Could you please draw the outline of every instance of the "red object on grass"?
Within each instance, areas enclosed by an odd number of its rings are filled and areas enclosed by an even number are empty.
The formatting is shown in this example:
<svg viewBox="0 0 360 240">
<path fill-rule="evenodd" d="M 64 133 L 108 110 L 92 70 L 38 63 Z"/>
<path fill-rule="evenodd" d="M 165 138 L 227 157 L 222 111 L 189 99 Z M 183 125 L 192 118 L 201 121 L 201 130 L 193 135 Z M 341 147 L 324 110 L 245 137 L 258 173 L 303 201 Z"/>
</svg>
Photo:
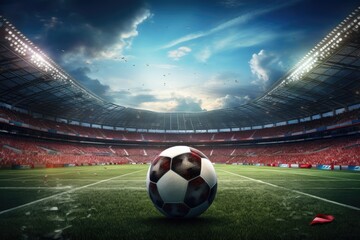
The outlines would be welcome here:
<svg viewBox="0 0 360 240">
<path fill-rule="evenodd" d="M 311 225 L 319 224 L 328 223 L 332 222 L 335 218 L 334 216 L 330 215 L 321 214 L 317 214 L 310 224 Z"/>
</svg>

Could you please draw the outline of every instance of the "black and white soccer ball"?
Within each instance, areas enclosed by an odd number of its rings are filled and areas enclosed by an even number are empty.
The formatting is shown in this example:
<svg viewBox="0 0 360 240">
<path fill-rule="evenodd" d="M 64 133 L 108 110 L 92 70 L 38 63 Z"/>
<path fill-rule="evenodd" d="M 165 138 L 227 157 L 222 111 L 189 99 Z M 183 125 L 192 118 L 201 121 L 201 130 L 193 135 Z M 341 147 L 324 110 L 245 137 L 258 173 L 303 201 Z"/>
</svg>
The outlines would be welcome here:
<svg viewBox="0 0 360 240">
<path fill-rule="evenodd" d="M 152 201 L 157 209 L 166 216 L 172 218 L 190 218 L 198 216 L 208 209 L 215 197 L 217 189 L 217 177 L 213 166 L 209 159 L 204 154 L 198 150 L 187 146 L 176 146 L 167 149 L 160 153 L 158 157 L 152 161 L 147 174 L 146 184 L 148 193 Z"/>
</svg>

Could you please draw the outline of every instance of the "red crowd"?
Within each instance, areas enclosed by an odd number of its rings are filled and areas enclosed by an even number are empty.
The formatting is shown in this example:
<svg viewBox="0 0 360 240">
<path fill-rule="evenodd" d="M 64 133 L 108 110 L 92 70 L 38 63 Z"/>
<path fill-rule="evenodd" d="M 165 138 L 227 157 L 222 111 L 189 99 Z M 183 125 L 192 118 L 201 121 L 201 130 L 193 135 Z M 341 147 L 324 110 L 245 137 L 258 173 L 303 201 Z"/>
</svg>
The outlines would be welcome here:
<svg viewBox="0 0 360 240">
<path fill-rule="evenodd" d="M 164 149 L 159 147 L 139 146 L 130 147 L 95 144 L 97 145 L 74 143 L 62 142 L 38 140 L 2 135 L 0 141 L 0 165 L 7 165 L 66 164 L 92 164 L 111 163 L 115 164 L 130 163 L 147 163 L 152 160 Z M 198 147 L 202 151 L 208 156 L 211 161 L 219 163 L 243 163 L 254 164 L 258 163 L 269 164 L 291 163 L 298 164 L 314 164 L 360 165 L 360 139 L 353 138 L 341 139 L 318 140 L 307 142 L 277 144 L 262 146 Z"/>
</svg>

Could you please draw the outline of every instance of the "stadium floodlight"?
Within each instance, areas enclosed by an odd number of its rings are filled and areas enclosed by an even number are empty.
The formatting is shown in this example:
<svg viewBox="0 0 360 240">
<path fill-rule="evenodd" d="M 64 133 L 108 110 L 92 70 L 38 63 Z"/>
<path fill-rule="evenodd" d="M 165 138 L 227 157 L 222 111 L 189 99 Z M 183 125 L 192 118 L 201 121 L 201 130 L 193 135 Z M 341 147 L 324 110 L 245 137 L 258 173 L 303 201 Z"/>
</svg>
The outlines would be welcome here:
<svg viewBox="0 0 360 240">
<path fill-rule="evenodd" d="M 98 97 L 87 90 L 83 89 L 85 88 L 69 75 L 59 66 L 28 39 L 20 32 L 8 21 L 4 17 L 0 16 L 0 29 L 5 39 L 8 44 L 6 47 L 11 50 L 15 53 L 22 59 L 35 67 L 49 77 L 45 78 L 48 80 L 59 81 L 69 83 L 74 87 L 78 88 L 82 91 L 88 92 L 85 96 L 96 100 L 104 104 L 104 100 Z"/>
<path fill-rule="evenodd" d="M 9 42 L 9 46 L 22 57 L 29 59 L 32 64 L 41 70 L 49 73 L 54 80 L 68 80 L 68 76 L 63 72 L 58 70 L 59 69 L 54 62 L 41 51 L 37 47 L 33 47 L 33 44 L 22 34 L 11 24 L 2 17 L 0 17 L 0 21 L 4 24 L 0 27 L 5 27 L 5 39 Z"/>
<path fill-rule="evenodd" d="M 292 82 L 301 80 L 312 70 L 337 51 L 344 41 L 353 35 L 358 33 L 360 24 L 360 7 L 359 7 L 337 26 L 326 36 L 312 49 L 308 52 L 292 70 L 280 81 L 281 82 L 267 93 L 270 95 L 275 91 L 280 88 Z"/>
</svg>

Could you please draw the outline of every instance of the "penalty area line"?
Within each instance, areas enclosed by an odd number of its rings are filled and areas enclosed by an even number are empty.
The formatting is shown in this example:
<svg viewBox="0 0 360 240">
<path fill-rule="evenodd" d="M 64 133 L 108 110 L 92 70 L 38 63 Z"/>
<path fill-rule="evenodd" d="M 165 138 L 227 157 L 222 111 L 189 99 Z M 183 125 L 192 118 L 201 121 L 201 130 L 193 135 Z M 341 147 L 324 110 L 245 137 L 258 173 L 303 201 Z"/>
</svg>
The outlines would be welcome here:
<svg viewBox="0 0 360 240">
<path fill-rule="evenodd" d="M 69 193 L 89 187 L 102 183 L 110 181 L 114 179 L 123 177 L 137 173 L 145 170 L 139 170 L 137 171 L 125 174 L 107 179 L 106 179 L 93 183 L 79 187 L 63 192 L 56 194 L 43 198 L 37 200 L 24 204 L 11 208 L 1 211 L 0 210 L 0 215 L 25 207 L 41 202 L 49 200 L 65 194 Z"/>
<path fill-rule="evenodd" d="M 222 170 L 221 171 L 237 176 L 263 184 L 277 188 L 286 190 L 292 192 L 302 195 L 306 196 L 319 200 L 330 203 L 347 208 L 354 210 L 360 211 L 360 208 L 353 206 L 341 203 L 324 198 L 320 197 L 310 194 L 296 190 L 291 189 L 277 185 L 260 180 L 248 177 L 228 171 Z"/>
</svg>

